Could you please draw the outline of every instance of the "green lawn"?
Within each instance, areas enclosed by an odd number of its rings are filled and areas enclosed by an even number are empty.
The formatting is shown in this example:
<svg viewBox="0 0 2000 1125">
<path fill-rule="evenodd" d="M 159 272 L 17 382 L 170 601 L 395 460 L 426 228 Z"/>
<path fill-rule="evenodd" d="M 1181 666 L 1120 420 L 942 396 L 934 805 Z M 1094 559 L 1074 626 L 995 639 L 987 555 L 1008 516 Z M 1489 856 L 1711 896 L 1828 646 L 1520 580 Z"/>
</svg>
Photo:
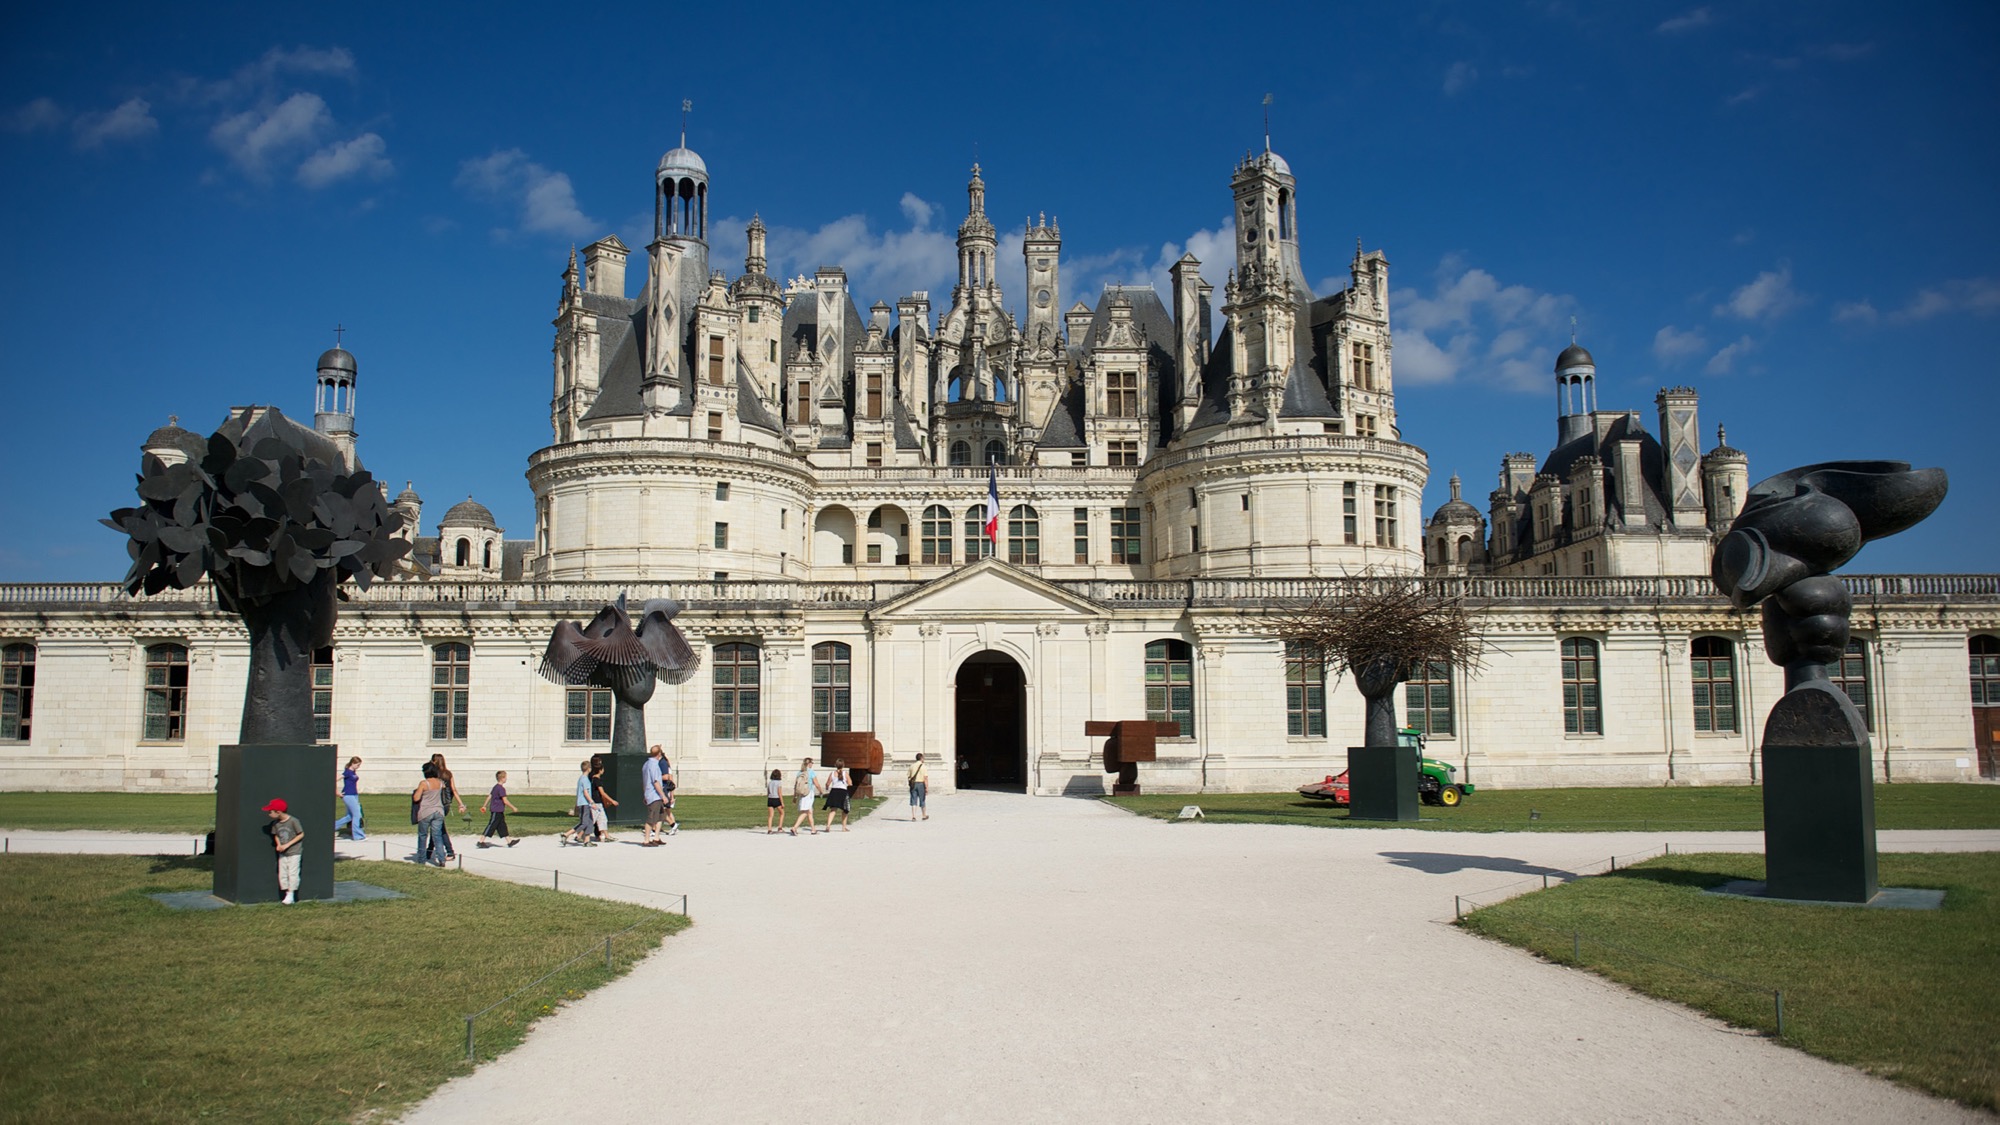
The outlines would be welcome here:
<svg viewBox="0 0 2000 1125">
<path fill-rule="evenodd" d="M 0 827 L 30 829 L 92 829 L 203 834 L 214 826 L 214 794 L 0 792 Z M 677 797 L 676 818 L 684 830 L 761 827 L 765 819 L 765 800 L 762 796 L 688 795 Z M 574 825 L 569 795 L 518 795 L 512 799 L 521 812 L 509 815 L 509 829 L 517 836 L 554 834 Z M 375 831 L 409 834 L 415 830 L 408 822 L 406 793 L 371 793 L 362 795 L 365 823 Z M 486 818 L 478 810 L 483 793 L 476 800 L 468 793 L 469 818 L 459 818 L 454 807 L 447 823 L 454 836 L 481 832 Z M 865 816 L 881 803 L 882 798 L 858 798 L 853 801 L 855 819 Z M 336 818 L 345 812 L 337 798 L 330 803 Z"/>
<path fill-rule="evenodd" d="M 1763 878 L 1762 856 L 1723 854 L 1676 855 L 1513 899 L 1466 915 L 1462 926 L 1570 964 L 1580 941 L 1584 967 L 1648 993 L 1701 1009 L 1737 1025 L 1774 1031 L 1773 990 L 1783 990 L 1786 1042 L 1826 1058 L 1976 1106 L 2000 1110 L 2000 914 L 2000 854 L 1883 854 L 1879 859 L 1880 885 L 1946 889 L 1945 907 L 1935 912 L 1797 906 L 1704 896 L 1699 890 L 1735 878 Z M 1676 966 L 1695 966 L 1745 984 L 1727 984 Z"/>
<path fill-rule="evenodd" d="M 1186 804 L 1199 804 L 1208 821 L 1223 823 L 1270 823 L 1330 827 L 1405 827 L 1449 831 L 1681 831 L 1762 829 L 1762 789 L 1752 786 L 1518 789 L 1475 792 L 1456 809 L 1420 806 L 1421 821 L 1396 825 L 1348 819 L 1348 811 L 1291 792 L 1252 794 L 1152 794 L 1104 799 L 1137 815 L 1173 819 Z M 1875 786 L 1876 824 L 1879 829 L 1961 829 L 2000 828 L 2000 785 L 1898 783 Z M 4 820 L 5 803 L 0 800 L 0 820 Z"/>
<path fill-rule="evenodd" d="M 395 1111 L 466 1069 L 464 1016 L 492 1004 L 579 953 L 590 952 L 578 964 L 478 1021 L 478 1053 L 485 1058 L 517 1042 L 534 1018 L 622 972 L 688 923 L 678 915 L 402 863 L 340 862 L 335 875 L 403 891 L 406 899 L 346 904 L 271 905 L 206 912 L 174 912 L 144 896 L 149 892 L 209 888 L 209 861 L 195 858 L 11 855 L 0 860 L 0 992 L 8 1006 L 0 1037 L 0 1121 L 346 1121 L 368 1110 Z M 613 944 L 613 972 L 601 955 L 604 937 L 636 925 Z"/>
</svg>

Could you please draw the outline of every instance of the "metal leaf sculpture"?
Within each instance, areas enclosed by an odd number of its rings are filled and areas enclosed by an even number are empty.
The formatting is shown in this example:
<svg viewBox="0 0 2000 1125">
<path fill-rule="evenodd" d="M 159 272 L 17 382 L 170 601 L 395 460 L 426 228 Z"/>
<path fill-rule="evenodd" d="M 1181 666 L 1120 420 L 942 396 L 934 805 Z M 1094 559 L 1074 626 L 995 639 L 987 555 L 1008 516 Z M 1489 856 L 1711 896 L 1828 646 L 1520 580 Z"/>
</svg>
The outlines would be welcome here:
<svg viewBox="0 0 2000 1125">
<path fill-rule="evenodd" d="M 603 607 L 589 623 L 557 622 L 539 669 L 541 675 L 559 685 L 608 687 L 618 703 L 614 718 L 612 751 L 619 754 L 641 754 L 645 746 L 643 705 L 650 700 L 657 682 L 679 684 L 691 679 L 700 666 L 700 658 L 671 620 L 683 607 L 672 599 L 650 599 L 644 602 L 636 628 L 627 612 L 625 594 L 621 594 L 616 604 Z"/>
<path fill-rule="evenodd" d="M 340 584 L 351 577 L 362 589 L 392 570 L 412 545 L 396 535 L 404 523 L 366 470 L 347 473 L 341 453 L 328 439 L 271 408 L 237 409 L 209 439 L 201 460 L 169 465 L 147 454 L 136 486 L 142 505 L 116 510 L 102 523 L 127 535 L 132 564 L 123 584 L 132 594 L 191 588 L 207 577 L 220 606 L 242 617 L 250 633 L 252 651 L 239 741 L 248 745 L 309 744 L 314 741 L 310 676 L 311 653 L 331 643 Z"/>
</svg>

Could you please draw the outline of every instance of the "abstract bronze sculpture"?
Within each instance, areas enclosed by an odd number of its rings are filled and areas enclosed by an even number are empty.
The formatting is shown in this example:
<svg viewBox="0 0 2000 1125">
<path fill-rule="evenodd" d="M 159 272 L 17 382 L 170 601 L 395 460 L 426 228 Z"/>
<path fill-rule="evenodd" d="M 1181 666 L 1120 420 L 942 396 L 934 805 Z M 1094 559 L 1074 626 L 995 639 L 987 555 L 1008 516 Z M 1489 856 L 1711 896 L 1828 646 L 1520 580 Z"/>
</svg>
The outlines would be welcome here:
<svg viewBox="0 0 2000 1125">
<path fill-rule="evenodd" d="M 1786 693 L 1769 713 L 1764 734 L 1764 796 L 1768 897 L 1866 903 L 1877 892 L 1871 744 L 1864 722 L 1851 700 L 1829 678 L 1829 668 L 1841 660 L 1849 639 L 1850 594 L 1831 572 L 1851 559 L 1866 542 L 1906 530 L 1932 513 L 1947 494 L 1948 481 L 1942 469 L 1913 470 L 1907 461 L 1844 461 L 1809 465 L 1768 478 L 1750 489 L 1743 509 L 1714 553 L 1711 575 L 1719 591 L 1741 609 L 1762 603 L 1762 632 L 1771 660 L 1785 668 Z"/>
<path fill-rule="evenodd" d="M 1086 721 L 1085 728 L 1086 737 L 1107 737 L 1103 752 L 1103 772 L 1117 774 L 1112 795 L 1140 795 L 1137 770 L 1138 763 L 1157 761 L 1157 737 L 1178 737 L 1183 734 L 1177 721 L 1126 720 L 1122 721 Z"/>
<path fill-rule="evenodd" d="M 657 681 L 678 684 L 692 678 L 701 660 L 671 619 L 682 611 L 681 603 L 667 598 L 644 601 L 636 628 L 627 611 L 624 593 L 614 605 L 603 607 L 589 623 L 557 622 L 539 669 L 543 677 L 566 686 L 591 686 L 609 689 L 614 701 L 611 753 L 606 756 L 605 788 L 620 805 L 606 814 L 614 823 L 635 824 L 644 818 L 646 800 L 640 786 L 646 750 L 644 706 L 653 695 Z"/>
<path fill-rule="evenodd" d="M 276 880 L 260 805 L 274 796 L 286 799 L 306 824 L 308 841 L 298 897 L 327 899 L 332 895 L 330 831 L 319 833 L 313 819 L 333 781 L 334 746 L 315 745 L 311 673 L 312 653 L 331 644 L 341 584 L 350 577 L 365 590 L 374 577 L 387 575 L 412 545 L 399 535 L 403 521 L 366 470 L 349 466 L 338 448 L 321 434 L 288 419 L 274 407 L 236 408 L 207 442 L 205 455 L 172 465 L 146 454 L 137 486 L 142 506 L 116 510 L 103 523 L 127 535 L 132 564 L 124 583 L 128 592 L 152 594 L 210 581 L 218 604 L 241 617 L 249 633 L 250 657 L 238 744 L 219 746 L 215 895 L 234 901 L 276 900 Z"/>
</svg>

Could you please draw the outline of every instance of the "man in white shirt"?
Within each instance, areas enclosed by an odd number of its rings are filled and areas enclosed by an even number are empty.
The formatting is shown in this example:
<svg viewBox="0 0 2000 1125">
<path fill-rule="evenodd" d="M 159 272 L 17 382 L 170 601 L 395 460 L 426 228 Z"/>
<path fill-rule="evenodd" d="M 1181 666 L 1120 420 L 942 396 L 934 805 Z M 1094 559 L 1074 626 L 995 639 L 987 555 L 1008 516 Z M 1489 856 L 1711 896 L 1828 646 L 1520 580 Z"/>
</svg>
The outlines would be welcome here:
<svg viewBox="0 0 2000 1125">
<path fill-rule="evenodd" d="M 667 814 L 667 792 L 664 787 L 662 765 L 664 754 L 662 746 L 655 744 L 648 748 L 648 756 L 642 766 L 642 790 L 645 795 L 647 814 L 644 830 L 644 846 L 659 846 L 664 842 L 660 835 L 660 824 Z"/>
</svg>

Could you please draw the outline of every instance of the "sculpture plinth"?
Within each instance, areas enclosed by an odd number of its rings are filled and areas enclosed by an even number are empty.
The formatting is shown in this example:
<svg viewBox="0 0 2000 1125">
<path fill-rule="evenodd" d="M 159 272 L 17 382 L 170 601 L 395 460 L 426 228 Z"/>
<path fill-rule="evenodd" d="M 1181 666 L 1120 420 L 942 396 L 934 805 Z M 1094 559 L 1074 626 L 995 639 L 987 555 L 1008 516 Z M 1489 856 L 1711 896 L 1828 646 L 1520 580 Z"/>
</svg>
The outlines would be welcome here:
<svg viewBox="0 0 2000 1125">
<path fill-rule="evenodd" d="M 873 776 L 882 772 L 884 765 L 884 748 L 871 731 L 826 731 L 821 734 L 821 766 L 830 767 L 842 762 L 851 774 L 850 794 L 857 797 L 873 797 Z"/>
<path fill-rule="evenodd" d="M 1148 720 L 1127 720 L 1123 721 L 1086 721 L 1085 732 L 1087 737 L 1107 737 L 1103 752 L 1103 771 L 1117 774 L 1112 795 L 1140 795 L 1137 771 L 1138 763 L 1157 760 L 1156 739 L 1160 737 L 1178 737 L 1181 732 L 1178 722 L 1159 722 Z"/>
<path fill-rule="evenodd" d="M 1871 744 L 1864 722 L 1850 699 L 1829 679 L 1829 668 L 1840 660 L 1848 644 L 1851 597 L 1832 571 L 1852 558 L 1864 543 L 1909 528 L 1937 509 L 1948 487 L 1940 469 L 1912 470 L 1907 462 L 1855 461 L 1812 464 L 1769 478 L 1751 489 L 1742 511 L 1713 555 L 1712 576 L 1718 589 L 1740 609 L 1761 603 L 1762 632 L 1771 660 L 1785 668 L 1786 691 L 1767 719 L 1762 750 L 1767 874 L 1764 895 L 1771 898 L 1866 903 L 1878 890 Z"/>
<path fill-rule="evenodd" d="M 212 894 L 231 902 L 276 902 L 280 897 L 270 819 L 261 809 L 273 797 L 284 799 L 304 832 L 297 899 L 332 899 L 334 862 L 332 817 L 327 797 L 331 779 L 337 776 L 337 747 L 330 745 L 225 745 L 218 747 L 217 807 Z"/>
<path fill-rule="evenodd" d="M 1352 747 L 1348 749 L 1349 819 L 1395 821 L 1415 821 L 1419 819 L 1419 759 L 1421 752 L 1416 746 L 1384 746 Z"/>
</svg>

